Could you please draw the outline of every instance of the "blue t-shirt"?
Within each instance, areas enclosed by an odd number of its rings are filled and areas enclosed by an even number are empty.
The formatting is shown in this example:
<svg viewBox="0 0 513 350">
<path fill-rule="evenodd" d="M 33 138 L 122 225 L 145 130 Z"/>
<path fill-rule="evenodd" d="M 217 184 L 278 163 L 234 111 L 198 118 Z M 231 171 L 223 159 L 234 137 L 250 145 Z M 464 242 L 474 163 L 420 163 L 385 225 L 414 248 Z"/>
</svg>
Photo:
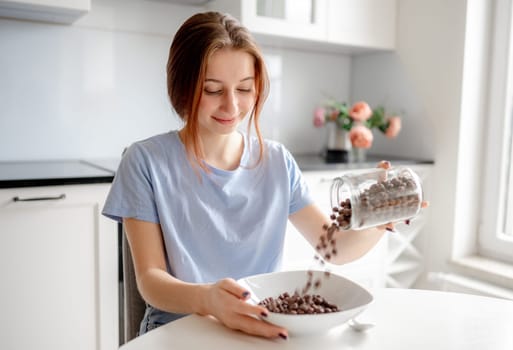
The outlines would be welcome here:
<svg viewBox="0 0 513 350">
<path fill-rule="evenodd" d="M 231 172 L 209 166 L 211 173 L 206 173 L 198 167 L 201 181 L 187 158 L 185 148 L 175 130 L 133 144 L 125 152 L 117 172 L 103 210 L 103 214 L 118 221 L 128 217 L 160 224 L 166 249 L 168 272 L 180 280 L 195 283 L 209 283 L 228 277 L 236 279 L 251 275 L 276 271 L 280 265 L 288 216 L 312 202 L 301 172 L 291 154 L 279 142 L 265 140 L 265 160 L 255 167 L 259 149 L 257 138 L 244 136 L 244 150 L 239 167 Z"/>
<path fill-rule="evenodd" d="M 226 277 L 237 279 L 250 275 L 275 271 L 280 265 L 288 216 L 312 202 L 306 184 L 294 159 L 284 146 L 274 141 L 265 141 L 266 157 L 262 163 L 255 167 L 258 151 L 257 138 L 244 136 L 245 144 L 240 166 L 232 172 L 210 167 L 211 173 L 206 173 L 200 169 L 201 182 L 187 158 L 185 148 L 175 130 L 136 143 L 129 147 L 122 159 L 103 210 L 103 214 L 118 221 L 128 217 L 160 224 L 164 237 L 169 273 L 183 281 L 200 283 L 213 282 Z"/>
</svg>

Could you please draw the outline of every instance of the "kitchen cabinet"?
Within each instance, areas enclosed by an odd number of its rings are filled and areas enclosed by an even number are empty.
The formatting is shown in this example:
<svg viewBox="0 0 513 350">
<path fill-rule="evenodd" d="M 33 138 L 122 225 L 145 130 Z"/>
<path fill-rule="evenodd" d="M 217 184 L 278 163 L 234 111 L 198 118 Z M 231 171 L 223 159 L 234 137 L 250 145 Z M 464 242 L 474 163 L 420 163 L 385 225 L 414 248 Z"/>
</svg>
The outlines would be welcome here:
<svg viewBox="0 0 513 350">
<path fill-rule="evenodd" d="M 230 13 L 241 21 L 255 36 L 260 43 L 288 47 L 353 53 L 378 50 L 391 50 L 395 49 L 396 7 L 396 0 L 247 0 L 214 0 L 207 3 L 207 8 Z"/>
<path fill-rule="evenodd" d="M 0 265 L 2 288 L 0 303 L 0 349 L 50 349 L 57 350 L 82 349 L 113 350 L 118 348 L 119 341 L 118 300 L 117 226 L 115 222 L 102 216 L 101 211 L 111 183 L 11 188 L 0 189 L 0 220 L 1 224 Z"/>
<path fill-rule="evenodd" d="M 207 5 L 214 9 L 229 13 L 239 19 L 253 33 L 284 37 L 318 40 L 323 40 L 326 36 L 326 18 L 327 4 L 326 0 L 242 0 L 237 1 L 229 0 L 215 0 L 207 4 Z"/>
<path fill-rule="evenodd" d="M 66 24 L 71 24 L 79 18 L 90 11 L 91 5 L 91 0 L 70 0 L 66 1 L 60 0 L 0 0 L 0 17 L 4 17 L 29 20 L 50 22 Z"/>
<path fill-rule="evenodd" d="M 329 8 L 327 22 L 328 29 L 327 40 L 332 43 L 353 46 L 389 50 L 395 49 L 396 17 L 396 0 L 329 0 Z"/>
<path fill-rule="evenodd" d="M 424 271 L 424 256 L 425 248 L 423 243 L 425 234 L 429 233 L 423 231 L 429 211 L 429 207 L 421 211 L 409 224 L 401 223 L 397 224 L 395 232 L 388 235 L 388 249 L 386 267 L 386 287 L 411 288 Z M 429 201 L 431 189 L 430 177 L 432 165 L 424 165 L 419 164 L 409 166 L 420 176 L 423 186 L 423 190 L 424 198 Z"/>
<path fill-rule="evenodd" d="M 330 270 L 352 279 L 369 288 L 390 287 L 408 288 L 412 286 L 423 271 L 424 266 L 422 240 L 422 234 L 428 211 L 423 209 L 408 225 L 401 223 L 397 224 L 394 232 L 387 233 L 374 248 L 361 258 L 353 262 L 340 266 L 328 264 Z M 286 234 L 283 269 L 295 269 L 317 267 L 313 258 L 315 251 L 290 223 Z M 303 171 L 303 175 L 309 187 L 315 201 L 325 213 L 331 213 L 330 190 L 332 179 L 345 173 L 354 170 L 349 168 L 344 170 L 325 170 Z M 429 199 L 429 176 L 432 166 L 431 164 L 412 164 L 408 166 L 418 174 L 422 181 L 424 194 L 424 198 Z"/>
</svg>

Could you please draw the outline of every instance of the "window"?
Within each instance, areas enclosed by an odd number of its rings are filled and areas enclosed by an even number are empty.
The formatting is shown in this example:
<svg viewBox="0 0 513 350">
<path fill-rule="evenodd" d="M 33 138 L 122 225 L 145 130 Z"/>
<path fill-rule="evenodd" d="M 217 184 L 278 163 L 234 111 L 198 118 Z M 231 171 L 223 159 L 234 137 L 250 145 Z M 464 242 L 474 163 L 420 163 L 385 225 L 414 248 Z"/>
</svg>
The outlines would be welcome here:
<svg viewBox="0 0 513 350">
<path fill-rule="evenodd" d="M 489 102 L 488 113 L 488 129 L 485 136 L 486 146 L 484 166 L 483 201 L 483 215 L 479 231 L 479 253 L 485 256 L 513 262 L 513 139 L 512 135 L 513 123 L 513 0 L 496 0 L 495 3 L 491 52 Z"/>
</svg>

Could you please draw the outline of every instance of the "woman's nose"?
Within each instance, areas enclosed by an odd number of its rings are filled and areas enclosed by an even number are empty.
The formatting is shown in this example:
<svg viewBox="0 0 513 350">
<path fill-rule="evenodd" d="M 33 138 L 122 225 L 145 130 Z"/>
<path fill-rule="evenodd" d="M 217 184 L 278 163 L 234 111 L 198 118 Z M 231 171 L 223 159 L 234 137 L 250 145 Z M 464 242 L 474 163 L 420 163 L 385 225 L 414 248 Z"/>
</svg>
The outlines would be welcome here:
<svg viewBox="0 0 513 350">
<path fill-rule="evenodd" d="M 235 116 L 237 114 L 238 108 L 238 102 L 236 94 L 233 92 L 228 92 L 224 94 L 222 102 L 222 107 L 223 111 L 224 111 L 231 116 Z"/>
</svg>

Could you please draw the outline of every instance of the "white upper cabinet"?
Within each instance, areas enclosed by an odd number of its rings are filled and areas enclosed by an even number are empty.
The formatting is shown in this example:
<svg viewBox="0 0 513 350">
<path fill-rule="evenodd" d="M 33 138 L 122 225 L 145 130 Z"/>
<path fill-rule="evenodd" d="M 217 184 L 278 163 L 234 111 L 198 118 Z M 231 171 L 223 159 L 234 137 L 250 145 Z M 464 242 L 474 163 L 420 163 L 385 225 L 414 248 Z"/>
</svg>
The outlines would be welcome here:
<svg viewBox="0 0 513 350">
<path fill-rule="evenodd" d="M 396 10 L 396 0 L 214 0 L 207 3 L 208 9 L 229 13 L 239 19 L 257 38 L 261 43 L 318 50 L 353 52 L 380 50 L 393 50 L 395 46 Z"/>
<path fill-rule="evenodd" d="M 229 13 L 237 18 L 254 34 L 263 34 L 282 37 L 317 40 L 325 40 L 327 33 L 327 25 L 326 20 L 327 10 L 327 0 L 240 0 L 236 1 L 230 0 L 215 0 L 206 4 L 211 9 Z"/>
<path fill-rule="evenodd" d="M 328 41 L 335 43 L 352 46 L 389 50 L 395 49 L 396 25 L 396 0 L 329 0 L 328 23 Z"/>
<path fill-rule="evenodd" d="M 68 24 L 72 23 L 82 16 L 90 11 L 91 5 L 91 0 L 0 0 L 0 17 L 49 22 Z"/>
</svg>

